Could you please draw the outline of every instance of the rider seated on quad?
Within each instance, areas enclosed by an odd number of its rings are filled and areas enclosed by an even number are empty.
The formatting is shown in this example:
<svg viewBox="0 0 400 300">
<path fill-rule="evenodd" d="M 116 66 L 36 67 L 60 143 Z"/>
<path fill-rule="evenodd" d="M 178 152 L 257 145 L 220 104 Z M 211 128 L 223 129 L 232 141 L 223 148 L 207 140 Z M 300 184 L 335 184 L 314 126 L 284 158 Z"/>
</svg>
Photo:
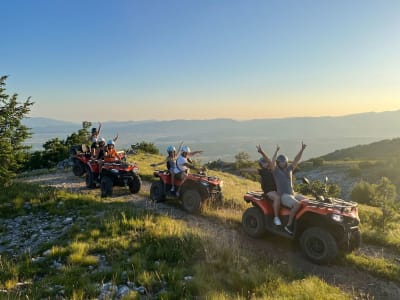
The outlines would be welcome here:
<svg viewBox="0 0 400 300">
<path fill-rule="evenodd" d="M 96 151 L 96 154 L 95 159 L 100 160 L 104 160 L 106 149 L 106 140 L 104 138 L 100 138 L 98 142 L 98 147 Z"/>
<path fill-rule="evenodd" d="M 171 192 L 175 192 L 175 187 L 174 183 L 175 175 L 176 161 L 178 157 L 177 155 L 181 150 L 181 149 L 183 142 L 181 142 L 179 146 L 177 152 L 175 147 L 171 145 L 167 147 L 167 151 L 168 155 L 164 161 L 157 164 L 152 164 L 153 167 L 161 165 L 165 163 L 166 163 L 167 170 L 169 171 L 171 178 Z"/>
<path fill-rule="evenodd" d="M 261 146 L 257 146 L 258 151 L 267 161 L 270 165 L 274 176 L 277 187 L 277 191 L 281 198 L 282 205 L 291 208 L 289 217 L 288 222 L 284 228 L 286 232 L 292 235 L 294 228 L 294 219 L 296 214 L 301 206 L 300 200 L 306 199 L 303 195 L 299 194 L 295 194 L 293 188 L 293 182 L 292 173 L 296 168 L 306 147 L 306 145 L 302 142 L 301 150 L 299 152 L 296 156 L 290 165 L 288 159 L 285 155 L 279 155 L 276 159 L 271 161 L 261 148 Z"/>
<path fill-rule="evenodd" d="M 190 148 L 187 146 L 183 146 L 181 150 L 181 154 L 179 156 L 176 161 L 176 165 L 174 169 L 175 178 L 182 180 L 181 183 L 182 185 L 185 180 L 190 169 L 194 169 L 198 171 L 199 171 L 194 165 L 190 159 L 193 155 L 198 154 L 204 152 L 202 151 L 195 151 L 191 152 Z"/>
<path fill-rule="evenodd" d="M 279 217 L 280 203 L 280 197 L 276 190 L 276 186 L 274 178 L 271 169 L 265 159 L 261 158 L 259 162 L 261 169 L 259 169 L 259 173 L 261 178 L 261 184 L 264 195 L 265 198 L 273 201 L 273 209 L 274 217 L 273 221 L 276 226 L 281 226 L 282 223 Z"/>
<path fill-rule="evenodd" d="M 112 162 L 119 161 L 120 159 L 120 157 L 115 149 L 115 144 L 114 140 L 109 140 L 107 143 L 107 147 L 105 150 L 104 162 Z"/>
<path fill-rule="evenodd" d="M 259 161 L 259 166 L 260 164 L 261 169 L 259 169 L 259 173 L 261 178 L 261 186 L 265 196 L 266 196 L 273 201 L 273 207 L 274 217 L 273 221 L 276 226 L 281 226 L 282 223 L 279 217 L 280 203 L 280 197 L 276 190 L 277 190 L 276 185 L 271 168 L 271 166 L 263 156 Z M 278 145 L 272 159 L 275 160 L 280 147 Z"/>
</svg>

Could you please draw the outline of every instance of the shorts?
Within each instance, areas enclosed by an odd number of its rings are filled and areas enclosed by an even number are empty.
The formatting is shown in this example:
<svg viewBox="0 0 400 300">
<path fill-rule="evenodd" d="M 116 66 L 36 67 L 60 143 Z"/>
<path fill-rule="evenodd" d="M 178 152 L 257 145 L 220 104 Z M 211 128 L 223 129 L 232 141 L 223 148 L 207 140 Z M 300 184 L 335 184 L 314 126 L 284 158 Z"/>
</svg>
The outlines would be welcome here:
<svg viewBox="0 0 400 300">
<path fill-rule="evenodd" d="M 301 200 L 305 199 L 305 197 L 303 195 L 299 194 L 294 195 L 286 194 L 282 194 L 281 199 L 281 203 L 286 207 L 291 208 L 297 203 Z"/>
<path fill-rule="evenodd" d="M 186 173 L 187 172 L 182 171 L 178 173 L 175 173 L 175 179 L 182 180 L 184 177 L 185 179 Z"/>
</svg>

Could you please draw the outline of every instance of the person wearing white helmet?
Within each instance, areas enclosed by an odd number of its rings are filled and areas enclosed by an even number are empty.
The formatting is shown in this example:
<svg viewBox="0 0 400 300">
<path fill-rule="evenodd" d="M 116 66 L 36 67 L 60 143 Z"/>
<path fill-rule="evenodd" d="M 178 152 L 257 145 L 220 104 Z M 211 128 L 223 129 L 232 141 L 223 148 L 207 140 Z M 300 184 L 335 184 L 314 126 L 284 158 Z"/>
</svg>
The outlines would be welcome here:
<svg viewBox="0 0 400 300">
<path fill-rule="evenodd" d="M 266 154 L 265 154 L 260 145 L 256 147 L 258 151 L 266 160 L 271 167 L 274 177 L 276 183 L 277 191 L 281 198 L 281 203 L 285 206 L 291 209 L 289 217 L 288 222 L 284 228 L 286 232 L 287 232 L 291 235 L 293 234 L 294 226 L 294 218 L 296 214 L 300 208 L 300 201 L 306 198 L 302 195 L 294 193 L 293 186 L 293 180 L 292 173 L 296 168 L 299 162 L 306 147 L 306 146 L 302 141 L 301 149 L 294 159 L 290 165 L 288 159 L 285 155 L 280 155 L 274 160 L 270 160 Z"/>
<path fill-rule="evenodd" d="M 181 150 L 183 142 L 182 141 L 178 147 L 178 152 L 174 146 L 170 145 L 166 149 L 168 154 L 165 160 L 159 163 L 150 165 L 154 167 L 165 164 L 166 162 L 167 169 L 170 173 L 171 179 L 171 192 L 175 192 L 175 175 L 176 161 L 178 157 L 177 155 Z"/>
<path fill-rule="evenodd" d="M 108 140 L 107 143 L 107 147 L 105 151 L 105 155 L 104 160 L 107 162 L 111 162 L 120 160 L 120 158 L 115 148 L 115 144 L 114 140 Z"/>
<path fill-rule="evenodd" d="M 183 183 L 186 177 L 189 172 L 189 169 L 196 169 L 196 168 L 190 159 L 193 155 L 198 154 L 204 152 L 202 151 L 191 151 L 189 147 L 185 145 L 181 149 L 181 153 L 176 161 L 176 166 L 174 170 L 175 176 L 177 178 L 182 180 L 181 184 Z"/>
</svg>

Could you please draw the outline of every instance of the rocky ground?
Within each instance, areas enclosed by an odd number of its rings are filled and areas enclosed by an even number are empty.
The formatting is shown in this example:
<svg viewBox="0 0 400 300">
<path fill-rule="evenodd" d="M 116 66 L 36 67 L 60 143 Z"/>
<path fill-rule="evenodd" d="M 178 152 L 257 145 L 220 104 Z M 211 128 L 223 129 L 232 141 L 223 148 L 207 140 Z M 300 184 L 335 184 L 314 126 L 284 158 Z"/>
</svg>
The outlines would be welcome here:
<svg viewBox="0 0 400 300">
<path fill-rule="evenodd" d="M 337 286 L 345 291 L 353 294 L 355 299 L 400 299 L 400 284 L 377 278 L 364 271 L 360 271 L 354 268 L 335 264 L 324 266 L 316 265 L 308 261 L 302 254 L 297 245 L 278 237 L 267 237 L 256 240 L 249 237 L 240 230 L 218 221 L 213 221 L 208 218 L 188 214 L 182 210 L 164 203 L 153 204 L 149 199 L 135 195 L 119 195 L 120 199 L 132 202 L 136 206 L 152 210 L 186 222 L 189 227 L 201 228 L 222 247 L 227 246 L 233 249 L 237 248 L 254 253 L 259 253 L 260 259 L 269 260 L 279 264 L 292 266 L 294 269 L 307 275 L 315 275 L 323 279 L 330 284 Z M 26 252 L 34 253 L 41 244 L 50 242 L 61 236 L 71 225 L 85 221 L 78 216 L 73 214 L 61 217 L 51 216 L 44 213 L 38 214 L 31 213 L 25 216 L 11 219 L 0 219 L 1 234 L 0 239 L 0 252 L 10 252 L 16 255 Z M 43 175 L 25 179 L 27 181 L 39 183 L 65 189 L 71 192 L 88 192 L 82 179 L 74 176 L 68 172 L 61 171 L 53 174 Z M 143 287 L 137 287 L 132 283 L 126 282 L 126 284 L 118 287 L 114 286 L 110 283 L 99 284 L 99 299 L 104 299 L 112 294 L 121 297 L 133 289 L 139 293 L 143 292 Z M 383 248 L 363 245 L 361 252 L 371 256 L 397 256 Z M 40 256 L 31 259 L 39 260 L 47 254 L 45 250 Z M 149 190 L 149 183 L 144 183 L 143 190 Z M 53 262 L 54 268 L 60 267 L 56 261 Z M 103 261 L 102 267 L 107 267 L 107 262 Z"/>
</svg>

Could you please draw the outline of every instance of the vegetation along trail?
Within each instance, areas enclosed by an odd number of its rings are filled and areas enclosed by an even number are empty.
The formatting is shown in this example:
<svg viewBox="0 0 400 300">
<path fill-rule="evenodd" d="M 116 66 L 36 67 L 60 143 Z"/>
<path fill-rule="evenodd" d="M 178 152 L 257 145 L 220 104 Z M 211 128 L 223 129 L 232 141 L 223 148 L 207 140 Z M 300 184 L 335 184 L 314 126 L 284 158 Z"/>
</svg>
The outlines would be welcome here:
<svg viewBox="0 0 400 300">
<path fill-rule="evenodd" d="M 307 275 L 314 275 L 339 288 L 353 295 L 355 299 L 400 299 L 400 284 L 379 277 L 341 261 L 336 263 L 324 266 L 314 264 L 308 261 L 301 253 L 299 247 L 292 242 L 278 237 L 269 236 L 259 240 L 248 237 L 242 230 L 241 226 L 237 223 L 213 217 L 201 215 L 190 215 L 173 203 L 153 203 L 145 195 L 149 190 L 150 184 L 144 180 L 142 191 L 139 195 L 132 195 L 116 191 L 114 197 L 131 202 L 135 206 L 168 216 L 186 223 L 188 227 L 200 229 L 220 247 L 226 247 L 232 251 L 239 250 L 249 255 L 249 264 L 254 257 L 261 260 L 265 260 L 275 265 L 291 268 L 295 272 Z M 98 190 L 86 190 L 84 180 L 65 172 L 57 172 L 52 174 L 47 174 L 26 178 L 25 181 L 38 183 L 64 189 L 70 192 L 80 193 L 99 192 Z M 381 255 L 396 256 L 381 248 L 363 244 L 359 252 L 368 256 L 380 254 Z"/>
</svg>

